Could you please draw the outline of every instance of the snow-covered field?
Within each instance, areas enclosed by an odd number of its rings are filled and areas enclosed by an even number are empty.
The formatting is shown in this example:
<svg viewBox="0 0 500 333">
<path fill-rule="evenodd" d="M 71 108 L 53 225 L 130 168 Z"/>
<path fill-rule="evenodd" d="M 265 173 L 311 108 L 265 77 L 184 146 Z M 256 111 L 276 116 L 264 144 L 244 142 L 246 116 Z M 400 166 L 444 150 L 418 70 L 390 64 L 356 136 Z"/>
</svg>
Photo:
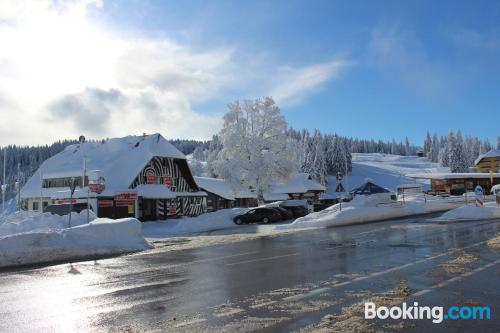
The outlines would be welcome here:
<svg viewBox="0 0 500 333">
<path fill-rule="evenodd" d="M 46 213 L 23 212 L 25 211 L 12 214 L 8 216 L 3 216 L 0 220 L 0 267 L 67 260 L 75 260 L 85 258 L 134 252 L 150 248 L 149 244 L 142 238 L 141 223 L 133 218 L 115 220 L 100 218 L 96 219 L 92 214 L 92 220 L 88 225 L 86 211 L 79 214 L 73 213 L 72 217 L 71 228 L 68 227 L 68 216 L 63 217 Z"/>
<path fill-rule="evenodd" d="M 376 184 L 394 191 L 398 185 L 402 184 L 415 183 L 414 179 L 404 176 L 411 173 L 448 172 L 448 168 L 439 167 L 438 163 L 429 162 L 427 159 L 414 156 L 404 156 L 374 153 L 372 154 L 360 154 L 356 153 L 352 155 L 352 173 L 343 180 L 343 185 L 351 189 L 360 186 L 368 177 Z M 334 195 L 337 184 L 336 178 L 332 175 L 329 180 L 327 193 Z M 429 189 L 429 184 L 423 183 L 423 190 Z"/>
</svg>

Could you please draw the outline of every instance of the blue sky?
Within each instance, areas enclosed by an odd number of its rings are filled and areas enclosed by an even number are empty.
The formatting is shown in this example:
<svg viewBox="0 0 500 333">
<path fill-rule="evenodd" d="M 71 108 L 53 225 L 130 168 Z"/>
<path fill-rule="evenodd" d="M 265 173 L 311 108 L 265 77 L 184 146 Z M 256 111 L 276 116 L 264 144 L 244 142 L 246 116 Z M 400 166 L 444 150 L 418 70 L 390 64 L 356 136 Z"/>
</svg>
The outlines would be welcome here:
<svg viewBox="0 0 500 333">
<path fill-rule="evenodd" d="M 159 130 L 170 136 L 205 138 L 217 131 L 226 104 L 230 101 L 267 95 L 275 97 L 291 126 L 298 129 L 303 127 L 357 137 L 388 140 L 392 138 L 399 140 L 406 136 L 419 145 L 427 129 L 442 134 L 460 127 L 465 134 L 487 137 L 494 141 L 500 134 L 500 1 L 244 1 L 107 1 L 85 4 L 85 22 L 99 31 L 125 50 L 110 61 L 114 70 L 111 78 L 83 75 L 81 87 L 76 84 L 73 89 L 54 91 L 54 97 L 46 103 L 51 121 L 66 121 L 70 129 L 61 136 L 85 130 L 82 124 L 95 124 L 98 117 L 109 119 L 109 125 L 92 126 L 91 136 L 121 135 L 123 131 L 157 130 L 156 125 L 165 118 L 172 119 L 181 128 L 171 131 L 171 122 L 161 123 Z M 113 126 L 116 110 L 128 110 L 122 128 Z M 152 120 L 148 123 L 139 120 L 136 108 L 146 106 L 156 109 L 142 116 Z M 76 106 L 75 112 L 67 116 L 63 111 Z M 154 76 L 159 65 L 162 76 Z M 165 103 L 173 105 L 171 109 L 165 110 Z M 91 106 L 100 112 L 88 111 Z M 0 81 L 0 103 L 2 94 Z"/>
</svg>

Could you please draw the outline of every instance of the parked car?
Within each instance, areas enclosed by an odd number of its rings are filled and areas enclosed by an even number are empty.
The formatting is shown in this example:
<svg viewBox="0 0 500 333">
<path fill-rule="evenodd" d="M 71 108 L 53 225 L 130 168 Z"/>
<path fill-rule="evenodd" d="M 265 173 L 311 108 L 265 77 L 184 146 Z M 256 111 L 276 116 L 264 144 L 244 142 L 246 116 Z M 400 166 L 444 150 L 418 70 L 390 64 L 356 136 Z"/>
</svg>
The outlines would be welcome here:
<svg viewBox="0 0 500 333">
<path fill-rule="evenodd" d="M 73 213 L 74 212 L 79 213 L 84 210 L 88 208 L 86 203 L 75 203 L 77 204 L 73 204 L 70 208 L 70 204 L 50 205 L 44 208 L 42 212 L 47 212 L 61 216 L 68 215 L 71 208 Z"/>
<path fill-rule="evenodd" d="M 251 209 L 245 213 L 237 216 L 233 218 L 233 222 L 238 225 L 251 223 L 255 223 L 259 222 L 266 223 L 281 221 L 282 217 L 281 213 L 277 210 L 272 208 L 254 208 L 256 209 Z"/>
<path fill-rule="evenodd" d="M 310 213 L 306 207 L 299 205 L 296 206 L 279 206 L 288 210 L 292 213 L 293 218 L 297 218 L 305 216 Z"/>
<path fill-rule="evenodd" d="M 274 207 L 272 208 L 278 210 L 281 215 L 283 221 L 293 219 L 293 214 L 291 210 L 281 207 Z"/>
</svg>

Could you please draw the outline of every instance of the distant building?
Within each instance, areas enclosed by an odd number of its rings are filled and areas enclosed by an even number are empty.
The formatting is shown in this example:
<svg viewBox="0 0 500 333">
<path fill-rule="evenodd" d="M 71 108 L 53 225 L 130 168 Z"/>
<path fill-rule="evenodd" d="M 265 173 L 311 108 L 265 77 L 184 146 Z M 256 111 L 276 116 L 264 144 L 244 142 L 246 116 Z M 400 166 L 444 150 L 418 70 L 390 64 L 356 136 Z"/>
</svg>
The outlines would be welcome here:
<svg viewBox="0 0 500 333">
<path fill-rule="evenodd" d="M 325 187 L 315 180 L 307 173 L 296 173 L 298 174 L 291 175 L 287 181 L 282 183 L 277 183 L 271 186 L 270 190 L 264 194 L 264 201 L 269 202 L 293 199 L 305 199 L 311 204 L 319 202 L 320 195 L 326 191 Z"/>
<path fill-rule="evenodd" d="M 144 220 L 152 220 L 183 216 L 196 216 L 206 211 L 206 193 L 200 190 L 192 175 L 184 155 L 159 134 L 109 139 L 101 142 L 82 142 L 69 146 L 62 152 L 46 160 L 22 188 L 20 194 L 26 209 L 42 211 L 48 205 L 85 204 L 89 193 L 89 174 L 98 173 L 104 180 L 104 187 L 98 193 L 90 192 L 90 206 L 99 217 L 119 218 L 134 217 Z M 69 187 L 72 180 L 76 185 L 75 193 L 71 195 Z M 84 177 L 84 162 L 88 171 Z"/>
<path fill-rule="evenodd" d="M 488 152 L 479 156 L 474 163 L 476 167 L 476 171 L 480 173 L 496 173 L 500 172 L 500 150 L 493 149 Z"/>
<path fill-rule="evenodd" d="M 480 185 L 488 194 L 493 185 L 500 184 L 500 173 L 474 173 L 431 173 L 409 174 L 406 176 L 411 178 L 429 180 L 431 187 L 430 193 L 435 194 L 443 194 L 460 195 L 464 193 L 474 191 L 475 186 Z"/>
</svg>

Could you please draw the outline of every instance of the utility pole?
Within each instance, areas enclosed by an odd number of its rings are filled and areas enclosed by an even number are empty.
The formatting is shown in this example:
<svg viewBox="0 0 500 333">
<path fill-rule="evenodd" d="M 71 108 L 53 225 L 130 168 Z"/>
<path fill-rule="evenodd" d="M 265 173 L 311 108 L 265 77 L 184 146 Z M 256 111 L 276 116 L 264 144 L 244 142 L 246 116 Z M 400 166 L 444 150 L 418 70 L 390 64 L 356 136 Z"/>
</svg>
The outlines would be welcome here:
<svg viewBox="0 0 500 333">
<path fill-rule="evenodd" d="M 21 172 L 20 170 L 21 164 L 22 163 L 18 162 L 17 167 L 17 172 L 16 191 L 16 211 L 19 211 L 21 207 L 20 195 L 21 179 Z"/>
<path fill-rule="evenodd" d="M 4 148 L 4 152 L 3 177 L 3 183 L 1 187 L 2 193 L 2 213 L 5 213 L 5 196 L 7 188 L 6 179 L 6 164 L 7 150 L 8 149 Z"/>
</svg>

